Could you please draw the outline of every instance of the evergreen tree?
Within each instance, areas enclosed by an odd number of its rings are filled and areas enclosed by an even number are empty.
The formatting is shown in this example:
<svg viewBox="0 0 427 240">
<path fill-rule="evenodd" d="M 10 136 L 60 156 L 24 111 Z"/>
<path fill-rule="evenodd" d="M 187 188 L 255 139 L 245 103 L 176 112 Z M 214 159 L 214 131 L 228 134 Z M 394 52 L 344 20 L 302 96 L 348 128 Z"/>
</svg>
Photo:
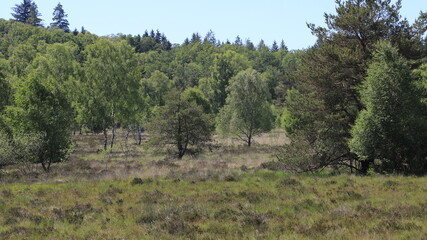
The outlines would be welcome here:
<svg viewBox="0 0 427 240">
<path fill-rule="evenodd" d="M 204 39 L 204 42 L 208 42 L 214 44 L 216 44 L 217 41 L 215 37 L 215 33 L 211 30 L 209 30 L 209 31 L 206 35 Z"/>
<path fill-rule="evenodd" d="M 277 52 L 279 49 L 278 45 L 276 41 L 274 41 L 271 48 L 271 52 Z"/>
<path fill-rule="evenodd" d="M 288 51 L 288 48 L 285 44 L 284 40 L 282 40 L 280 46 L 280 50 L 282 50 L 286 52 Z"/>
<path fill-rule="evenodd" d="M 67 21 L 66 17 L 68 16 L 65 12 L 62 5 L 59 2 L 58 4 L 54 9 L 52 21 L 53 19 L 53 21 L 50 26 L 59 28 L 65 31 L 66 32 L 70 32 L 68 19 Z"/>
<path fill-rule="evenodd" d="M 35 26 L 42 26 L 41 24 L 42 20 L 38 17 L 42 15 L 38 12 L 38 10 L 37 5 L 33 2 L 30 0 L 22 0 L 24 1 L 20 4 L 15 5 L 15 7 L 11 9 L 15 12 L 11 14 L 15 19 L 17 21 L 29 24 Z"/>
<path fill-rule="evenodd" d="M 255 46 L 254 45 L 250 40 L 251 39 L 247 39 L 246 42 L 245 46 L 248 50 L 252 51 L 255 50 Z"/>
<path fill-rule="evenodd" d="M 30 13 L 28 18 L 26 22 L 28 24 L 35 26 L 44 26 L 41 24 L 42 20 L 38 17 L 42 15 L 38 12 L 38 10 L 37 5 L 33 2 L 31 5 L 30 9 Z"/>
<path fill-rule="evenodd" d="M 30 15 L 30 9 L 32 5 L 32 1 L 30 0 L 22 0 L 24 1 L 20 4 L 16 4 L 14 8 L 11 9 L 15 12 L 11 14 L 15 19 L 17 21 L 21 22 L 26 23 Z"/>
<path fill-rule="evenodd" d="M 237 36 L 234 43 L 235 45 L 242 46 L 243 44 L 242 40 L 241 40 L 240 36 Z"/>
<path fill-rule="evenodd" d="M 193 43 L 196 43 L 201 42 L 201 38 L 199 34 L 200 33 L 194 33 L 192 34 L 191 43 L 195 44 Z"/>
</svg>

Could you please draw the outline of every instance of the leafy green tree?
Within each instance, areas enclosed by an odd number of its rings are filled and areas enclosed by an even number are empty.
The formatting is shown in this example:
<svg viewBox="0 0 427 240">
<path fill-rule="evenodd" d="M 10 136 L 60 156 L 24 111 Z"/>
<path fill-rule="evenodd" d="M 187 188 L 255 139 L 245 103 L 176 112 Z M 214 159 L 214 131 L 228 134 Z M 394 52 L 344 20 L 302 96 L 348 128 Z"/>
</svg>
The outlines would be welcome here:
<svg viewBox="0 0 427 240">
<path fill-rule="evenodd" d="M 400 0 L 394 6 L 389 1 L 375 0 L 371 1 L 363 0 L 348 0 L 344 1 L 337 1 L 336 14 L 325 14 L 326 28 L 309 25 L 313 33 L 318 39 L 317 44 L 305 53 L 299 68 L 293 76 L 295 83 L 294 87 L 299 91 L 299 97 L 292 98 L 292 102 L 284 102 L 287 109 L 301 124 L 296 124 L 291 137 L 292 144 L 287 147 L 280 160 L 287 161 L 293 156 L 307 156 L 298 160 L 303 161 L 301 171 L 319 170 L 332 165 L 336 167 L 343 166 L 359 170 L 363 160 L 349 150 L 348 141 L 351 137 L 350 130 L 358 114 L 364 107 L 360 99 L 360 94 L 357 90 L 366 75 L 367 65 L 371 58 L 374 44 L 380 39 L 388 39 L 400 47 L 403 40 L 401 32 L 411 32 L 399 18 Z M 303 149 L 307 155 L 297 153 L 298 149 Z M 303 148 L 298 147 L 298 141 L 307 146 Z M 310 99 L 313 104 L 305 104 L 306 99 Z M 411 34 L 407 34 L 406 38 L 411 38 Z"/>
<path fill-rule="evenodd" d="M 10 49 L 10 56 L 9 61 L 12 73 L 14 75 L 18 77 L 23 77 L 27 72 L 27 68 L 36 56 L 37 52 L 37 50 L 32 46 L 29 44 L 23 43 L 11 48 Z"/>
<path fill-rule="evenodd" d="M 75 129 L 79 127 L 77 116 L 81 105 L 81 81 L 83 74 L 82 70 L 76 58 L 76 54 L 78 51 L 78 47 L 74 44 L 69 42 L 63 44 L 57 43 L 51 44 L 46 47 L 45 54 L 34 59 L 30 67 L 29 71 L 37 71 L 41 78 L 47 79 L 52 82 L 56 82 L 72 105 L 74 114 L 73 121 Z"/>
<path fill-rule="evenodd" d="M 40 163 L 45 171 L 49 171 L 52 163 L 59 162 L 67 159 L 71 140 L 71 133 L 70 129 L 72 117 L 71 105 L 58 83 L 43 78 L 43 74 L 40 74 L 36 69 L 22 82 L 16 90 L 15 97 L 15 106 L 10 106 L 6 109 L 6 113 L 8 125 L 12 130 L 14 136 L 24 133 L 33 133 L 41 136 L 41 148 L 33 162 Z"/>
<path fill-rule="evenodd" d="M 157 70 L 152 73 L 150 78 L 142 80 L 142 86 L 144 89 L 144 93 L 150 97 L 152 105 L 155 106 L 164 106 L 165 104 L 165 97 L 168 91 L 169 92 L 173 87 L 173 81 L 169 79 L 167 75 Z"/>
<path fill-rule="evenodd" d="M 174 78 L 175 86 L 179 89 L 185 89 L 189 87 L 193 87 L 198 85 L 198 82 L 202 75 L 202 66 L 194 62 L 190 62 L 192 63 L 184 64 L 179 64 L 175 69 L 174 74 Z"/>
<path fill-rule="evenodd" d="M 164 144 L 172 144 L 176 149 L 177 157 L 180 159 L 187 153 L 190 148 L 196 148 L 192 150 L 195 151 L 200 150 L 201 147 L 210 140 L 214 129 L 212 119 L 209 115 L 204 113 L 202 107 L 196 104 L 196 102 L 183 98 L 181 94 L 176 91 L 172 91 L 168 96 L 166 101 L 166 105 L 159 108 L 156 113 L 151 123 L 150 128 L 153 134 L 152 143 L 164 147 Z"/>
<path fill-rule="evenodd" d="M 234 135 L 251 146 L 253 141 L 253 137 L 261 133 L 271 130 L 274 121 L 273 116 L 269 102 L 270 96 L 266 82 L 264 81 L 259 73 L 252 69 L 239 72 L 232 80 L 230 86 L 228 89 L 229 93 L 226 104 L 219 114 L 218 121 L 218 129 L 222 134 L 230 133 Z"/>
<path fill-rule="evenodd" d="M 6 73 L 7 61 L 4 59 L 0 59 L 0 113 L 2 112 L 5 107 L 9 104 L 10 100 L 11 90 L 12 90 L 10 85 L 6 78 Z"/>
<path fill-rule="evenodd" d="M 222 54 L 217 54 L 214 60 L 212 74 L 212 81 L 211 81 L 213 92 L 213 96 L 210 96 L 214 112 L 218 112 L 225 104 L 227 96 L 227 92 L 226 90 L 229 85 L 230 79 L 234 76 L 239 72 L 246 69 L 250 66 L 249 61 L 246 57 L 233 51 L 229 50 Z"/>
<path fill-rule="evenodd" d="M 352 129 L 352 138 L 349 144 L 352 152 L 356 153 L 363 161 L 362 172 L 367 173 L 368 163 L 377 159 L 381 161 L 379 169 L 388 172 L 424 174 L 427 170 L 426 152 L 427 128 L 427 117 L 422 115 L 421 98 L 414 86 L 410 71 L 404 58 L 399 55 L 397 49 L 387 42 L 380 42 L 374 55 L 373 60 L 368 69 L 368 75 L 362 86 L 361 99 L 366 109 L 360 112 Z"/>
<path fill-rule="evenodd" d="M 13 148 L 13 146 L 10 138 L 5 132 L 1 131 L 0 132 L 0 169 L 5 166 L 10 165 L 14 163 Z"/>
<path fill-rule="evenodd" d="M 62 5 L 59 2 L 58 4 L 54 9 L 53 16 L 52 20 L 54 21 L 49 25 L 52 27 L 56 27 L 63 30 L 68 33 L 69 32 L 70 32 L 68 19 L 67 21 L 66 17 L 68 16 L 65 12 Z"/>
<path fill-rule="evenodd" d="M 181 95 L 183 99 L 187 100 L 187 101 L 196 103 L 197 105 L 202 107 L 204 113 L 206 114 L 210 114 L 211 112 L 211 106 L 208 99 L 205 96 L 202 91 L 196 88 L 187 88 L 187 89 L 183 91 Z"/>
<path fill-rule="evenodd" d="M 141 96 L 138 94 L 139 90 L 139 85 L 140 73 L 136 56 L 133 49 L 125 40 L 116 42 L 111 41 L 107 39 L 100 39 L 93 44 L 86 47 L 85 51 L 87 60 L 84 65 L 84 68 L 86 77 L 84 87 L 84 94 L 87 98 L 85 109 L 92 109 L 92 111 L 85 112 L 85 118 L 90 122 L 95 125 L 97 130 L 101 129 L 104 133 L 104 149 L 107 149 L 107 128 L 112 127 L 111 149 L 113 147 L 115 139 L 115 132 L 118 122 L 122 121 L 126 121 L 126 118 L 133 118 L 132 114 L 135 114 L 135 110 L 141 102 Z"/>
</svg>

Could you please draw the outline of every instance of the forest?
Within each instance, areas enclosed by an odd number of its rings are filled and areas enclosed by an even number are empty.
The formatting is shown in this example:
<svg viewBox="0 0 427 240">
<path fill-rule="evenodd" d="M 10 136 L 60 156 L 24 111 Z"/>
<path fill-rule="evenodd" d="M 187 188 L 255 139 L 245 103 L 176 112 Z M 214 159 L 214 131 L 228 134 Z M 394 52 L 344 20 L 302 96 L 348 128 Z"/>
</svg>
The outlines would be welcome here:
<svg viewBox="0 0 427 240">
<path fill-rule="evenodd" d="M 357 239 L 361 231 L 366 239 L 402 238 L 423 239 L 427 230 L 426 208 L 421 196 L 427 189 L 424 176 L 427 172 L 427 15 L 423 11 L 412 24 L 400 15 L 401 0 L 336 0 L 336 12 L 324 14 L 325 27 L 306 24 L 318 41 L 310 48 L 290 51 L 282 39 L 268 46 L 262 40 L 258 43 L 236 37 L 234 41 L 216 39 L 212 29 L 204 35 L 195 32 L 181 43 L 171 43 L 161 30 L 146 30 L 140 35 L 117 34 L 98 36 L 83 28 L 71 31 L 64 7 L 59 3 L 54 7 L 52 23 L 44 26 L 35 1 L 24 0 L 12 7 L 12 20 L 0 19 L 0 183 L 0 207 L 5 223 L 0 228 L 0 237 L 55 239 L 59 236 L 73 236 L 77 239 L 86 239 L 105 223 L 112 226 L 111 235 L 97 235 L 96 239 L 116 238 L 152 237 L 162 233 L 161 238 L 276 238 L 288 234 L 290 239 Z M 53 194 L 62 194 L 67 205 L 47 210 L 49 214 L 30 209 L 25 201 L 48 208 Z M 366 230 L 353 226 L 352 220 L 373 223 Z M 24 200 L 17 200 L 19 189 L 26 188 L 30 191 Z M 138 207 L 142 215 L 135 216 L 131 207 Z M 30 223 L 14 228 L 23 218 Z M 73 193 L 81 200 L 72 206 Z M 49 184 L 65 183 L 54 190 Z M 410 202 L 401 206 L 405 193 Z M 135 206 L 130 203 L 134 197 L 140 199 Z M 125 226 L 127 232 L 113 232 Z M 157 167 L 154 174 L 143 172 Z M 72 233 L 64 230 L 76 225 Z M 307 213 L 310 222 L 302 223 Z M 419 189 L 408 187 L 417 182 Z M 287 210 L 276 212 L 274 206 Z M 145 227 L 133 229 L 134 223 Z M 362 194 L 364 186 L 371 192 Z M 148 190 L 136 189 L 141 184 Z M 6 208 L 7 203 L 19 205 Z M 206 190 L 206 196 L 197 195 Z M 37 187 L 33 182 L 45 184 Z M 58 229 L 57 220 L 63 223 Z M 394 202 L 383 202 L 395 198 Z"/>
</svg>

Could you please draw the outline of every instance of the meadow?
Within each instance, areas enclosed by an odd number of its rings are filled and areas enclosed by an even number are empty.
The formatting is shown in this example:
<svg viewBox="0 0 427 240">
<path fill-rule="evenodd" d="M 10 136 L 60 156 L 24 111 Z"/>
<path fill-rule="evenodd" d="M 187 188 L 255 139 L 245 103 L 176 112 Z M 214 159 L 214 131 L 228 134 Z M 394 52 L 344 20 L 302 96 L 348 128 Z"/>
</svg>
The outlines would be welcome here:
<svg viewBox="0 0 427 240">
<path fill-rule="evenodd" d="M 256 139 L 254 146 L 250 148 L 230 139 L 218 139 L 200 154 L 177 160 L 168 158 L 168 150 L 154 149 L 147 145 L 135 145 L 132 138 L 125 141 L 124 132 L 120 136 L 115 148 L 111 151 L 101 151 L 102 135 L 74 135 L 75 145 L 69 161 L 54 165 L 51 172 L 47 173 L 34 169 L 31 174 L 23 174 L 23 169 L 9 168 L 2 170 L 0 188 L 0 239 L 427 239 L 427 182 L 425 177 L 382 175 L 359 176 L 351 174 L 345 170 L 332 170 L 314 174 L 295 174 L 262 169 L 262 163 L 273 160 L 276 148 L 288 141 L 282 131 L 274 131 Z"/>
</svg>

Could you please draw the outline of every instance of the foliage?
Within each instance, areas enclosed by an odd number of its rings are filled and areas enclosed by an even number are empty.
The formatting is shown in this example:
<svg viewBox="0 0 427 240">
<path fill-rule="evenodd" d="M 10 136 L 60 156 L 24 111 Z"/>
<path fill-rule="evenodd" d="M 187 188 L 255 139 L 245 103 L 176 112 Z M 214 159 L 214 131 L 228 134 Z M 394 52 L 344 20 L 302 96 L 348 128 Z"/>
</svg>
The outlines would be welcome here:
<svg viewBox="0 0 427 240">
<path fill-rule="evenodd" d="M 362 86 L 362 101 L 366 109 L 361 111 L 352 130 L 352 138 L 349 144 L 352 151 L 358 155 L 360 159 L 367 161 L 380 160 L 379 170 L 387 172 L 408 173 L 421 173 L 427 170 L 426 158 L 427 154 L 425 145 L 427 138 L 426 116 L 422 114 L 421 109 L 420 97 L 413 85 L 413 81 L 407 63 L 389 43 L 380 41 L 374 54 L 373 60 L 368 69 L 368 76 Z"/>
<path fill-rule="evenodd" d="M 294 86 L 299 94 L 289 99 L 285 104 L 291 124 L 287 130 L 291 135 L 292 144 L 284 147 L 284 151 L 279 155 L 279 159 L 285 163 L 303 161 L 297 165 L 301 167 L 300 171 L 310 171 L 322 169 L 327 166 L 346 166 L 365 172 L 367 162 L 350 152 L 348 144 L 351 128 L 363 107 L 358 89 L 366 75 L 367 66 L 372 56 L 373 46 L 378 40 L 387 39 L 396 44 L 402 52 L 409 53 L 416 50 L 408 48 L 408 42 L 415 41 L 411 46 L 418 46 L 415 35 L 408 34 L 410 26 L 400 19 L 399 10 L 401 5 L 399 0 L 394 6 L 388 1 L 358 1 L 348 0 L 346 1 L 337 1 L 336 14 L 325 14 L 327 28 L 317 27 L 310 23 L 309 26 L 318 39 L 316 46 L 308 50 L 304 56 L 295 73 L 291 77 L 297 80 Z M 299 158 L 304 155 L 308 158 Z M 411 55 L 416 58 L 416 53 Z M 301 154 L 297 154 L 301 150 Z M 291 159 L 295 157 L 299 159 Z"/>
<path fill-rule="evenodd" d="M 182 92 L 182 95 L 183 99 L 187 100 L 187 101 L 196 103 L 197 105 L 202 107 L 204 113 L 206 114 L 210 114 L 211 112 L 211 107 L 209 101 L 205 96 L 202 91 L 196 88 L 188 88 Z"/>
<path fill-rule="evenodd" d="M 226 102 L 227 94 L 226 90 L 230 83 L 231 78 L 239 72 L 248 68 L 249 64 L 248 59 L 241 55 L 233 51 L 229 50 L 222 54 L 219 54 L 215 56 L 214 64 L 212 74 L 212 80 L 211 82 L 213 91 L 213 95 L 211 99 L 214 110 L 214 112 L 218 112 L 220 108 L 224 106 Z"/>
<path fill-rule="evenodd" d="M 49 171 L 51 163 L 60 162 L 67 159 L 69 147 L 71 142 L 70 135 L 71 133 L 69 127 L 72 120 L 71 107 L 64 93 L 57 83 L 46 80 L 36 70 L 25 79 L 20 85 L 15 95 L 15 100 L 16 106 L 8 106 L 6 110 L 7 122 L 12 131 L 15 136 L 25 132 L 42 136 L 41 145 L 41 149 L 33 163 L 40 163 L 45 171 Z"/>
<path fill-rule="evenodd" d="M 234 135 L 251 146 L 253 137 L 263 132 L 271 130 L 274 119 L 272 113 L 269 102 L 270 97 L 267 85 L 258 72 L 252 69 L 239 72 L 231 81 L 232 83 L 228 89 L 229 93 L 226 105 L 220 111 L 218 119 L 218 128 L 221 133 L 230 133 Z"/>
<path fill-rule="evenodd" d="M 165 105 L 165 97 L 166 93 L 170 91 L 173 87 L 173 81 L 169 79 L 167 75 L 163 73 L 158 70 L 156 70 L 151 74 L 150 78 L 146 79 L 142 79 L 142 88 L 144 88 L 144 93 L 148 95 L 150 97 L 152 105 L 155 106 L 161 106 Z"/>
<path fill-rule="evenodd" d="M 137 60 L 131 47 L 125 41 L 113 42 L 106 39 L 100 39 L 93 44 L 88 46 L 85 51 L 86 57 L 86 61 L 84 67 L 86 77 L 83 86 L 83 95 L 86 101 L 82 101 L 84 111 L 81 111 L 83 121 L 95 130 L 103 130 L 105 135 L 107 128 L 112 127 L 113 135 L 111 142 L 111 148 L 114 143 L 114 132 L 118 121 L 124 121 L 134 118 L 138 107 L 142 100 L 138 94 L 140 74 L 138 70 Z M 104 149 L 108 148 L 106 138 L 104 141 Z"/>
<path fill-rule="evenodd" d="M 177 158 L 182 158 L 188 151 L 190 147 L 193 147 L 197 150 L 211 139 L 212 133 L 214 129 L 211 117 L 203 112 L 203 108 L 191 99 L 185 99 L 181 94 L 176 91 L 172 91 L 168 96 L 165 106 L 159 107 L 153 119 L 150 127 L 153 134 L 152 143 L 164 147 L 164 144 L 171 144 L 177 149 Z"/>
</svg>

